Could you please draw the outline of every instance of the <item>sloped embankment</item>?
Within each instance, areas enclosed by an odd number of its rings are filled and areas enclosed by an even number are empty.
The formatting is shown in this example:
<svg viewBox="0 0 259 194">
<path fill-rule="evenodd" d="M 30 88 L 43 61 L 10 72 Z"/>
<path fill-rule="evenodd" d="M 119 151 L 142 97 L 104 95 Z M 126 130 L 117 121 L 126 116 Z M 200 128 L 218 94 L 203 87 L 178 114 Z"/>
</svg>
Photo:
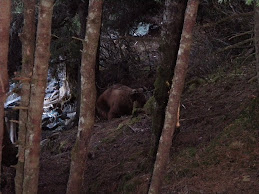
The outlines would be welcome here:
<svg viewBox="0 0 259 194">
<path fill-rule="evenodd" d="M 191 81 L 182 97 L 183 106 L 181 113 L 181 130 L 173 143 L 170 162 L 164 184 L 162 193 L 238 193 L 242 192 L 255 193 L 259 190 L 258 175 L 258 161 L 259 155 L 258 144 L 259 104 L 254 95 L 256 90 L 256 83 L 249 80 L 255 75 L 254 66 L 243 66 L 227 72 L 222 71 L 210 76 L 194 87 L 190 87 Z M 151 163 L 149 159 L 151 140 L 151 121 L 149 116 L 141 115 L 133 123 L 127 116 L 110 121 L 98 122 L 94 129 L 90 147 L 91 154 L 87 163 L 86 179 L 84 193 L 145 193 L 150 179 L 150 171 Z M 45 134 L 45 138 L 51 139 L 47 145 L 51 147 L 43 147 L 42 151 L 39 193 L 65 193 L 69 172 L 69 154 L 76 135 L 76 129 L 61 132 L 56 136 Z"/>
<path fill-rule="evenodd" d="M 164 193 L 257 193 L 259 189 L 259 143 L 258 139 L 259 133 L 259 98 L 255 96 L 255 84 L 251 80 L 254 74 L 253 68 L 242 67 L 228 74 L 224 73 L 222 77 L 213 83 L 206 84 L 197 89 L 191 96 L 196 92 L 196 99 L 190 104 L 191 97 L 185 96 L 185 103 L 193 107 L 197 105 L 196 109 L 197 113 L 194 117 L 194 114 L 185 112 L 185 116 L 191 114 L 184 124 L 185 130 L 180 133 L 174 145 L 164 189 Z M 210 90 L 212 95 L 206 93 Z"/>
</svg>

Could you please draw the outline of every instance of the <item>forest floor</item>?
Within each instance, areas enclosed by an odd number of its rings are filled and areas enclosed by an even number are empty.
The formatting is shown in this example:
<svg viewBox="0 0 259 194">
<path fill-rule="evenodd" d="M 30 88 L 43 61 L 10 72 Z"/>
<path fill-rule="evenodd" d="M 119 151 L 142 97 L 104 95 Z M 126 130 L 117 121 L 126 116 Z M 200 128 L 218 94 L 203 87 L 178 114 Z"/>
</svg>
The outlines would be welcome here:
<svg viewBox="0 0 259 194">
<path fill-rule="evenodd" d="M 255 75 L 255 67 L 251 65 L 234 67 L 227 69 L 220 69 L 215 73 L 203 79 L 196 79 L 188 80 L 182 98 L 180 132 L 173 141 L 168 167 L 163 186 L 162 193 L 259 193 L 259 143 L 258 139 L 259 131 L 259 101 L 256 95 L 256 80 L 252 79 Z M 85 176 L 84 193 L 146 193 L 150 179 L 152 163 L 150 159 L 152 137 L 151 132 L 151 118 L 144 113 L 135 118 L 130 116 L 118 118 L 111 121 L 99 121 L 95 125 L 90 145 L 86 171 Z M 43 131 L 42 151 L 40 165 L 39 194 L 65 194 L 67 182 L 69 176 L 70 154 L 76 135 L 76 129 L 55 132 Z M 10 180 L 3 193 L 11 193 L 13 184 Z"/>
</svg>

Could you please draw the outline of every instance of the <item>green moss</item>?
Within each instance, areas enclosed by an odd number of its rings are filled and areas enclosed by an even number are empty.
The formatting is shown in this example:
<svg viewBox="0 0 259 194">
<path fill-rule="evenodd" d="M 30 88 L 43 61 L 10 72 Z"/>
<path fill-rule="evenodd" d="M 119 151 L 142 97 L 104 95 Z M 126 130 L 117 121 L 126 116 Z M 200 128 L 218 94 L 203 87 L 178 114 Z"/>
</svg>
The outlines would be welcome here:
<svg viewBox="0 0 259 194">
<path fill-rule="evenodd" d="M 189 154 L 188 152 L 189 156 L 190 157 L 194 157 L 196 155 L 197 149 L 193 147 L 189 148 L 188 150 Z"/>
<path fill-rule="evenodd" d="M 134 174 L 133 173 L 129 173 L 125 175 L 121 178 L 121 182 L 118 189 L 119 192 L 127 193 L 131 192 L 136 188 L 131 184 L 133 183 L 127 182 L 130 180 L 134 178 Z"/>
<path fill-rule="evenodd" d="M 128 174 L 123 177 L 122 176 L 123 181 L 123 185 L 122 183 L 118 190 L 120 193 L 131 194 L 136 193 L 137 191 L 138 186 L 142 184 L 141 180 L 137 177 L 136 173 L 130 173 L 132 174 Z"/>
<path fill-rule="evenodd" d="M 117 128 L 112 131 L 113 132 L 108 135 L 103 139 L 102 140 L 103 143 L 114 143 L 122 133 L 129 129 L 129 126 L 133 125 L 141 121 L 142 117 L 142 115 L 140 115 L 136 117 L 131 117 L 133 118 L 129 119 L 125 122 L 120 123 Z"/>
<path fill-rule="evenodd" d="M 187 85 L 189 91 L 193 91 L 200 86 L 205 84 L 206 82 L 206 80 L 201 78 L 197 78 L 193 79 L 185 84 Z"/>
<path fill-rule="evenodd" d="M 179 178 L 184 177 L 188 177 L 186 176 L 190 177 L 193 176 L 192 171 L 192 170 L 188 168 L 184 168 L 186 169 L 183 169 L 179 171 L 178 172 L 177 174 Z"/>
<path fill-rule="evenodd" d="M 216 73 L 218 74 L 214 74 L 210 76 L 209 77 L 208 79 L 209 83 L 215 83 L 222 79 L 222 74 Z"/>
<path fill-rule="evenodd" d="M 154 96 L 152 96 L 146 103 L 144 106 L 144 108 L 143 108 L 146 114 L 151 115 L 153 114 L 154 110 L 156 105 L 155 104 L 156 102 Z"/>
<path fill-rule="evenodd" d="M 106 138 L 102 139 L 102 143 L 112 143 L 116 142 L 116 137 L 118 136 L 114 137 L 116 136 L 111 137 L 113 136 L 107 136 L 109 137 L 104 137 Z"/>
<path fill-rule="evenodd" d="M 139 114 L 140 113 L 144 112 L 143 111 L 143 108 L 139 108 L 133 107 L 132 114 L 133 117 L 137 117 Z"/>
<path fill-rule="evenodd" d="M 126 129 L 124 128 L 128 126 L 124 123 L 120 123 L 116 129 L 110 133 L 103 139 L 102 138 L 102 143 L 112 143 L 117 142 L 115 141 L 119 138 L 117 137 L 122 134 L 124 129 Z"/>
<path fill-rule="evenodd" d="M 180 153 L 179 156 L 180 157 L 188 158 L 192 158 L 195 157 L 196 153 L 197 153 L 197 149 L 194 147 L 191 147 L 187 148 Z"/>
<path fill-rule="evenodd" d="M 129 183 L 125 184 L 125 185 L 123 189 L 124 193 L 131 193 L 136 190 L 136 185 L 133 183 Z"/>
<path fill-rule="evenodd" d="M 88 193 L 91 194 L 89 193 L 95 194 L 93 193 L 98 193 L 99 189 L 103 183 L 101 182 L 96 181 L 93 185 L 92 183 L 90 187 L 89 188 L 89 189 L 87 193 Z"/>
<path fill-rule="evenodd" d="M 142 115 L 140 115 L 136 117 L 132 117 L 128 122 L 126 125 L 128 126 L 129 125 L 133 125 L 141 121 L 142 117 Z"/>
</svg>

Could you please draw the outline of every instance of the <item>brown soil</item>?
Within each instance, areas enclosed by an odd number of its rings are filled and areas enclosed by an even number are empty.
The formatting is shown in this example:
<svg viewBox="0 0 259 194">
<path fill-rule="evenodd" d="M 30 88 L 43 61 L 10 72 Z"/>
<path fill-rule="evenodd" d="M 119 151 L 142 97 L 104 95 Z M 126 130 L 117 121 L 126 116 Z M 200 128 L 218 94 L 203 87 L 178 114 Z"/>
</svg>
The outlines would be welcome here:
<svg viewBox="0 0 259 194">
<path fill-rule="evenodd" d="M 255 74 L 254 67 L 243 66 L 226 73 L 222 71 L 203 80 L 198 84 L 191 81 L 187 82 L 187 86 L 182 98 L 181 117 L 181 125 L 180 132 L 174 140 L 172 148 L 171 157 L 164 183 L 162 193 L 259 193 L 259 175 L 258 171 L 259 163 L 259 155 L 258 142 L 251 137 L 246 143 L 242 137 L 249 137 L 247 129 L 240 128 L 238 135 L 233 135 L 238 128 L 232 130 L 233 122 L 238 119 L 242 113 L 255 97 L 256 82 L 249 81 Z M 150 169 L 153 164 L 150 160 L 151 134 L 151 118 L 143 113 L 133 123 L 130 116 L 115 119 L 110 122 L 106 121 L 96 123 L 91 141 L 89 159 L 86 164 L 87 168 L 85 175 L 84 193 L 146 193 L 150 179 Z M 67 131 L 57 132 L 43 132 L 43 139 L 47 139 L 42 147 L 39 187 L 39 193 L 46 194 L 65 194 L 69 174 L 70 160 L 70 152 L 76 137 L 76 128 Z M 13 182 L 8 179 L 8 183 L 3 193 L 12 193 Z M 255 132 L 254 138 L 258 137 L 258 128 Z M 14 171 L 8 174 L 13 175 Z M 226 136 L 225 131 L 229 131 Z"/>
</svg>

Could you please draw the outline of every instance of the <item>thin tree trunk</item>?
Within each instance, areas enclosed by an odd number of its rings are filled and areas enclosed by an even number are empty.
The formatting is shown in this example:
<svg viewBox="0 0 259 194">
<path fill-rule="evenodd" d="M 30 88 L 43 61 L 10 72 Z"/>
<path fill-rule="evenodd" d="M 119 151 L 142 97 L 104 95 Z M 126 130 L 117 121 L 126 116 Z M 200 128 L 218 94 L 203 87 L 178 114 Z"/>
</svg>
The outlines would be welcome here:
<svg viewBox="0 0 259 194">
<path fill-rule="evenodd" d="M 179 49 L 178 54 L 172 86 L 170 90 L 169 100 L 167 105 L 166 112 L 165 121 L 161 137 L 160 139 L 159 146 L 154 167 L 151 184 L 149 190 L 149 194 L 159 194 L 162 186 L 163 177 L 166 172 L 166 165 L 168 161 L 170 148 L 172 144 L 172 139 L 175 129 L 177 118 L 176 120 L 177 115 L 178 107 L 180 101 L 180 97 L 183 90 L 187 69 L 189 61 L 190 50 L 192 41 L 192 32 L 195 24 L 199 2 L 199 0 L 189 0 L 188 3 L 185 15 L 184 25 Z"/>
<path fill-rule="evenodd" d="M 53 4 L 54 0 L 40 0 L 39 12 L 36 45 L 34 66 L 31 84 L 31 95 L 29 107 L 28 118 L 27 130 L 26 143 L 25 153 L 24 174 L 23 193 L 33 194 L 37 193 L 38 187 L 39 164 L 40 150 L 41 128 L 43 108 L 43 104 L 47 79 L 48 66 L 49 62 L 50 52 L 51 28 L 52 15 L 53 9 Z"/>
<path fill-rule="evenodd" d="M 91 136 L 92 130 L 94 126 L 95 114 L 96 91 L 95 82 L 95 72 L 96 56 L 100 32 L 103 0 L 89 0 L 89 6 L 87 24 L 85 39 L 83 43 L 83 48 L 81 68 L 81 101 L 79 123 L 76 143 L 75 144 L 71 154 L 71 161 L 70 174 L 67 189 L 67 194 L 77 194 L 82 192 L 82 188 L 84 177 L 84 173 L 86 166 L 86 162 L 88 150 L 88 146 Z"/>
<path fill-rule="evenodd" d="M 20 107 L 29 107 L 30 95 L 31 91 L 30 84 L 33 68 L 34 61 L 35 41 L 35 12 L 36 0 L 24 0 L 24 21 L 23 32 L 21 36 L 22 46 L 23 44 L 22 51 L 22 57 L 23 59 L 22 64 L 22 68 L 20 80 L 22 83 L 21 98 L 21 102 Z M 24 154 L 26 142 L 26 137 L 28 117 L 28 109 L 20 109 L 19 118 L 19 144 L 18 163 L 16 167 L 16 175 L 15 180 L 16 194 L 21 194 L 23 190 L 24 163 Z"/>
<path fill-rule="evenodd" d="M 170 85 L 171 85 L 171 81 L 173 77 L 173 73 L 177 58 L 177 54 L 179 47 L 184 19 L 184 15 L 187 3 L 187 0 L 174 0 L 176 1 L 169 0 L 165 0 L 165 9 L 163 15 L 163 22 L 161 34 L 161 42 L 160 46 L 162 57 L 161 64 L 158 69 L 157 72 L 155 84 L 155 89 L 154 94 L 156 107 L 153 115 L 152 116 L 152 131 L 154 135 L 155 140 L 155 144 L 152 149 L 154 161 L 156 155 L 160 137 L 162 130 L 164 122 L 165 114 L 165 109 L 168 101 Z"/>
<path fill-rule="evenodd" d="M 254 40 L 255 48 L 256 64 L 257 77 L 258 83 L 258 93 L 259 91 L 259 6 L 255 5 L 257 4 L 255 2 L 254 8 L 255 12 L 254 10 Z"/>
<path fill-rule="evenodd" d="M 4 128 L 4 103 L 6 99 L 6 95 L 8 91 L 9 87 L 8 78 L 8 73 L 7 66 L 8 58 L 9 38 L 9 34 L 11 15 L 11 1 L 4 0 L 0 0 L 0 164 L 2 161 L 2 147 Z M 2 173 L 0 168 L 0 178 Z"/>
</svg>

